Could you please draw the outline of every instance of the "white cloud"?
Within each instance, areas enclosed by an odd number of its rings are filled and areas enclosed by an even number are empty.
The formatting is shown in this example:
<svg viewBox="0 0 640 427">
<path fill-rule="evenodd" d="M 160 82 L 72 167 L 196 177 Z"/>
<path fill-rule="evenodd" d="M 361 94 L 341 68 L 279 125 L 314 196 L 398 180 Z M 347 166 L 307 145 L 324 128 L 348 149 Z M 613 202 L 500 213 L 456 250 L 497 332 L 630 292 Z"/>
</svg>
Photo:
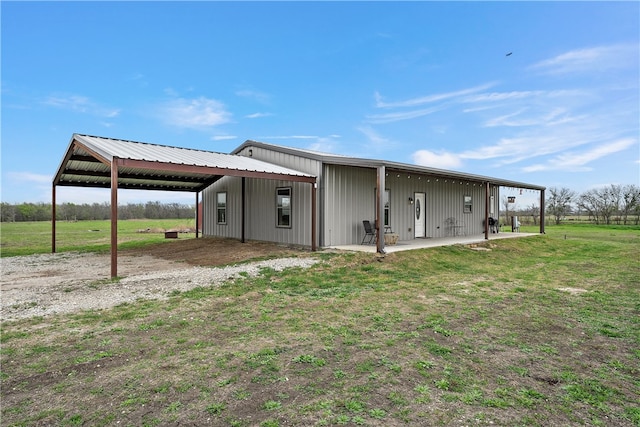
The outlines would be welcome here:
<svg viewBox="0 0 640 427">
<path fill-rule="evenodd" d="M 418 150 L 412 154 L 412 159 L 414 163 L 418 165 L 442 169 L 454 169 L 462 167 L 462 161 L 460 156 L 456 154 L 444 151 L 436 152 L 438 153 L 428 150 Z"/>
<path fill-rule="evenodd" d="M 554 108 L 550 107 L 550 110 L 544 109 L 541 111 L 534 111 L 532 115 L 527 116 L 523 114 L 528 112 L 528 108 L 522 108 L 514 112 L 487 120 L 484 125 L 486 127 L 496 127 L 501 126 L 512 127 L 535 126 L 551 126 L 561 124 L 565 124 L 580 119 L 580 117 L 570 117 L 565 108 Z"/>
<path fill-rule="evenodd" d="M 639 45 L 616 44 L 618 45 L 601 46 L 574 50 L 560 54 L 552 58 L 541 61 L 533 65 L 531 68 L 547 74 L 553 74 L 557 75 L 562 74 L 589 73 L 607 71 L 607 70 L 624 68 L 637 63 Z"/>
<path fill-rule="evenodd" d="M 224 104 L 216 100 L 199 97 L 201 98 L 191 99 L 179 98 L 168 102 L 162 108 L 162 114 L 166 121 L 175 126 L 189 128 L 197 129 L 217 126 L 229 122 L 231 118 L 231 114 L 226 111 Z"/>
<path fill-rule="evenodd" d="M 79 95 L 61 95 L 51 95 L 45 98 L 42 102 L 45 105 L 61 109 L 73 111 L 78 113 L 89 114 L 101 117 L 110 118 L 116 118 L 120 113 L 119 109 L 110 108 L 102 106 L 85 96 Z"/>
<path fill-rule="evenodd" d="M 381 108 L 415 107 L 416 106 L 454 98 L 458 98 L 462 96 L 482 91 L 487 89 L 495 85 L 495 83 L 489 83 L 474 87 L 451 92 L 429 95 L 396 102 L 384 102 L 382 96 L 376 91 L 374 95 L 376 100 L 376 107 Z"/>
<path fill-rule="evenodd" d="M 578 171 L 587 171 L 593 168 L 586 166 L 591 162 L 614 153 L 622 151 L 638 143 L 634 138 L 626 138 L 606 143 L 596 147 L 579 153 L 574 151 L 562 153 L 551 159 L 545 164 L 536 164 L 522 168 L 526 172 L 533 172 L 551 170 Z"/>
<path fill-rule="evenodd" d="M 214 141 L 219 141 L 228 140 L 237 139 L 238 137 L 234 135 L 217 135 L 210 138 Z"/>
<path fill-rule="evenodd" d="M 369 144 L 375 152 L 381 149 L 386 149 L 393 144 L 389 139 L 380 135 L 377 131 L 372 128 L 367 126 L 359 127 L 358 126 L 357 130 L 363 133 L 367 137 Z"/>
<path fill-rule="evenodd" d="M 247 89 L 243 89 L 235 92 L 236 95 L 240 97 L 249 98 L 256 100 L 262 103 L 266 103 L 270 101 L 270 95 L 264 92 L 253 90 Z"/>
<path fill-rule="evenodd" d="M 274 114 L 268 113 L 262 113 L 259 112 L 251 114 L 245 116 L 245 117 L 250 119 L 266 117 L 272 116 Z"/>
<path fill-rule="evenodd" d="M 365 117 L 368 123 L 378 124 L 389 123 L 398 121 L 411 119 L 431 114 L 438 111 L 443 108 L 434 107 L 432 108 L 394 113 L 380 114 L 369 115 Z"/>
</svg>

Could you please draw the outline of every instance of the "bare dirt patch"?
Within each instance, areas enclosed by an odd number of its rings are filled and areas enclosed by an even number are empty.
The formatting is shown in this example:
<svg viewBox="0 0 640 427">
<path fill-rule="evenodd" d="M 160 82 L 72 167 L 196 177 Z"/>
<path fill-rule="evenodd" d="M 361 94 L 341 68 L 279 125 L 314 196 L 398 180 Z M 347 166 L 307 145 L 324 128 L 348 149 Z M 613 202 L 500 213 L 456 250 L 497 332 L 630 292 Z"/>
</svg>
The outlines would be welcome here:
<svg viewBox="0 0 640 427">
<path fill-rule="evenodd" d="M 142 298 L 163 298 L 172 291 L 181 291 L 222 282 L 238 276 L 241 272 L 257 275 L 261 268 L 268 267 L 278 269 L 309 264 L 313 260 L 300 257 L 304 252 L 272 244 L 257 242 L 243 243 L 229 239 L 203 238 L 173 241 L 133 250 L 120 251 L 118 258 L 118 279 L 110 280 L 110 255 L 90 253 L 62 253 L 3 258 L 1 264 L 0 289 L 2 293 L 0 313 L 3 320 L 9 320 L 89 309 L 101 309 Z M 212 268 L 251 260 L 255 262 L 234 267 Z"/>
<path fill-rule="evenodd" d="M 135 256 L 146 255 L 166 260 L 184 262 L 190 265 L 203 266 L 214 266 L 240 262 L 258 258 L 273 257 L 284 257 L 305 252 L 284 246 L 265 242 L 250 242 L 244 243 L 234 239 L 210 238 L 200 238 L 198 239 L 180 239 L 159 244 L 147 246 L 143 248 L 121 251 L 122 255 Z"/>
</svg>

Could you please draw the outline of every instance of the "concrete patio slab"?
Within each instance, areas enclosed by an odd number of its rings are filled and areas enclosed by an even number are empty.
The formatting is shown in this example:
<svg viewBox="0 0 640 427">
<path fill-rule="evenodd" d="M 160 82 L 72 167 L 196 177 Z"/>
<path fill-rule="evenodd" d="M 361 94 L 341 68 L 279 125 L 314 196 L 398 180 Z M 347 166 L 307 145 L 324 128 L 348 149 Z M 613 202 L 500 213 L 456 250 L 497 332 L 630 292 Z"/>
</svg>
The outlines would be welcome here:
<svg viewBox="0 0 640 427">
<path fill-rule="evenodd" d="M 407 241 L 399 241 L 394 245 L 385 246 L 386 253 L 390 253 L 409 250 L 434 247 L 447 246 L 459 244 L 465 245 L 482 243 L 487 242 L 483 234 L 472 236 L 460 236 L 440 238 L 420 238 Z M 331 246 L 328 248 L 339 250 L 376 253 L 376 244 L 363 245 L 347 245 Z M 489 235 L 489 241 L 512 238 L 518 238 L 536 236 L 541 235 L 537 233 L 503 232 L 502 233 L 492 234 Z"/>
</svg>

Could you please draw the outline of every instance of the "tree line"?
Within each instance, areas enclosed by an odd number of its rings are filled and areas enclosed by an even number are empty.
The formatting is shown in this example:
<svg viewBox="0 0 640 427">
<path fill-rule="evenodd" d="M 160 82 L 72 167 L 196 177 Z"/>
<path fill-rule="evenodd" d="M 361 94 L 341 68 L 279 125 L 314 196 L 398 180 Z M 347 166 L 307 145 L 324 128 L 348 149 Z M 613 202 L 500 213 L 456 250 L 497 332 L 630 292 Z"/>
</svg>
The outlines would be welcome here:
<svg viewBox="0 0 640 427">
<path fill-rule="evenodd" d="M 184 219 L 195 218 L 195 206 L 173 203 L 163 203 L 156 201 L 144 203 L 131 203 L 118 206 L 118 218 L 123 220 L 130 219 Z M 1 202 L 0 207 L 0 222 L 46 221 L 50 221 L 52 217 L 52 205 L 48 203 L 30 203 L 12 204 Z M 106 203 L 81 204 L 67 203 L 56 205 L 56 219 L 61 221 L 106 220 L 111 219 L 111 204 Z"/>
<path fill-rule="evenodd" d="M 640 187 L 636 185 L 612 185 L 589 190 L 580 194 L 570 189 L 563 187 L 552 187 L 547 189 L 546 206 L 547 214 L 553 217 L 555 223 L 559 224 L 570 215 L 583 215 L 588 217 L 590 221 L 596 224 L 621 224 L 625 225 L 632 224 L 637 226 L 640 222 Z"/>
</svg>

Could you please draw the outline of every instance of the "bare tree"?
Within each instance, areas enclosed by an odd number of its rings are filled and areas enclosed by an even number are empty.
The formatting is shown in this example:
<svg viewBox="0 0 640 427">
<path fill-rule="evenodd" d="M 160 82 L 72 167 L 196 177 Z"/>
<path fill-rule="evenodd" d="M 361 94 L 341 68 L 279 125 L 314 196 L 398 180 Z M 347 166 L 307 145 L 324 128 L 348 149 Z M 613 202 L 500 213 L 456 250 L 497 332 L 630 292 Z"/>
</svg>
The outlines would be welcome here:
<svg viewBox="0 0 640 427">
<path fill-rule="evenodd" d="M 623 186 L 621 190 L 621 197 L 620 212 L 622 216 L 623 224 L 626 225 L 628 220 L 629 215 L 636 213 L 636 225 L 638 222 L 638 213 L 640 213 L 640 187 L 632 184 Z"/>
<path fill-rule="evenodd" d="M 538 205 L 534 203 L 532 203 L 527 209 L 527 213 L 532 217 L 533 225 L 537 225 L 537 218 L 540 214 L 540 210 Z"/>
<path fill-rule="evenodd" d="M 621 187 L 617 185 L 611 185 L 609 186 L 590 190 L 580 195 L 578 202 L 579 206 L 587 211 L 589 215 L 595 219 L 596 224 L 603 222 L 610 225 L 612 215 L 618 212 L 621 198 Z"/>
<path fill-rule="evenodd" d="M 554 187 L 548 188 L 549 196 L 546 202 L 548 212 L 554 216 L 556 225 L 560 224 L 561 219 L 563 218 L 571 212 L 571 204 L 575 198 L 575 192 L 565 187 L 560 188 Z"/>
</svg>

